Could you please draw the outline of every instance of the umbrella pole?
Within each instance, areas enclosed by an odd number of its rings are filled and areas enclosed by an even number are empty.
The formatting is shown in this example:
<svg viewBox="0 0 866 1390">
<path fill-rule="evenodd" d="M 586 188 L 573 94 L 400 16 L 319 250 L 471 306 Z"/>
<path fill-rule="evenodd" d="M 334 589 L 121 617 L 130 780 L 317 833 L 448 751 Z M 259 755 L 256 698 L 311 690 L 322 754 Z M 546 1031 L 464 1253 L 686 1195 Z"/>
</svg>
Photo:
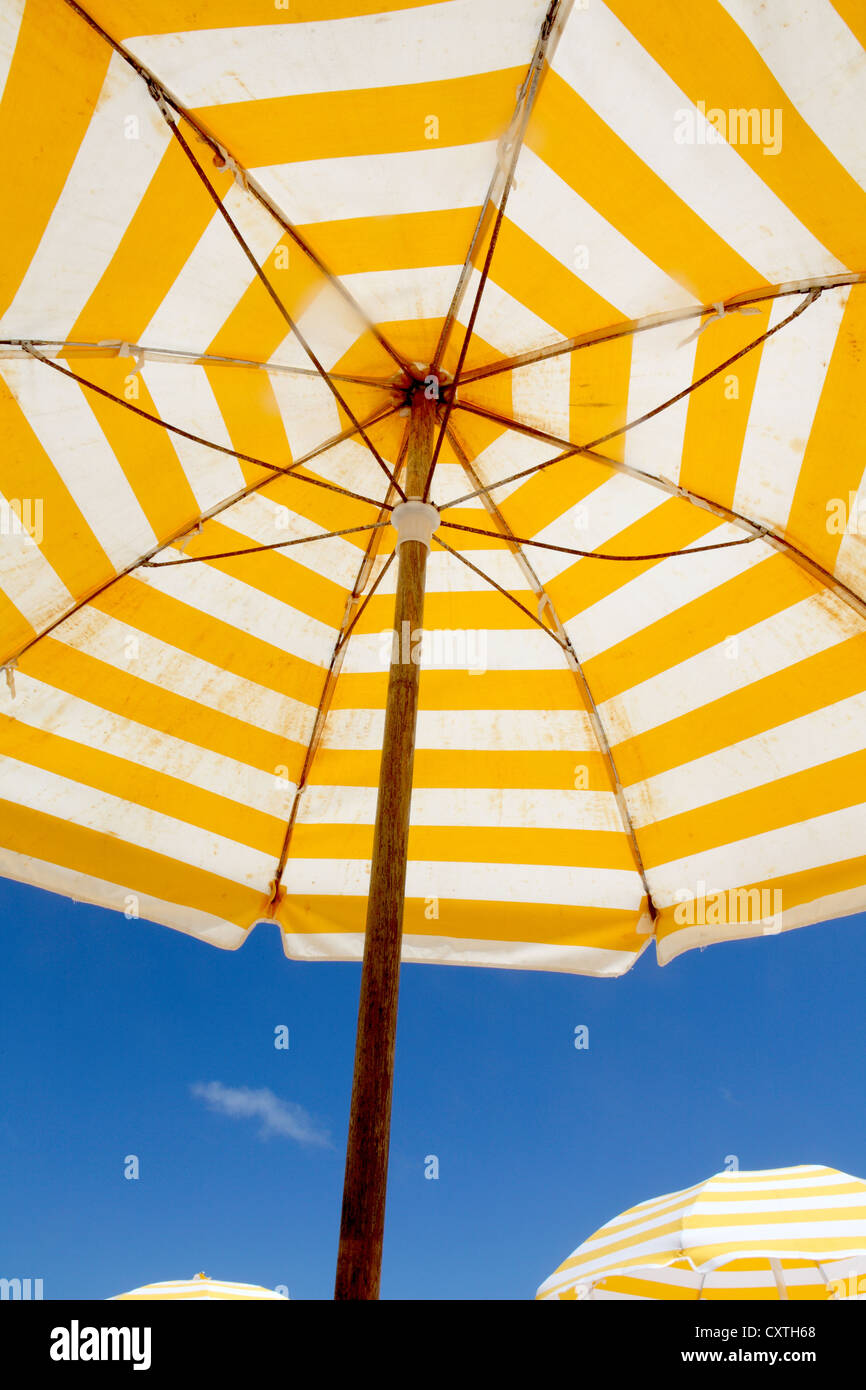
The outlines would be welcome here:
<svg viewBox="0 0 866 1390">
<path fill-rule="evenodd" d="M 390 1133 L 390 1123 L 409 824 L 420 667 L 411 655 L 422 625 L 429 537 L 439 517 L 422 499 L 432 454 L 436 401 L 427 399 L 422 385 L 411 392 L 405 490 L 411 505 L 395 508 L 392 519 L 398 532 L 398 566 L 392 658 L 390 667 L 368 901 L 335 1296 L 339 1300 L 375 1300 L 379 1294 Z M 427 539 L 409 539 L 419 533 Z"/>
</svg>

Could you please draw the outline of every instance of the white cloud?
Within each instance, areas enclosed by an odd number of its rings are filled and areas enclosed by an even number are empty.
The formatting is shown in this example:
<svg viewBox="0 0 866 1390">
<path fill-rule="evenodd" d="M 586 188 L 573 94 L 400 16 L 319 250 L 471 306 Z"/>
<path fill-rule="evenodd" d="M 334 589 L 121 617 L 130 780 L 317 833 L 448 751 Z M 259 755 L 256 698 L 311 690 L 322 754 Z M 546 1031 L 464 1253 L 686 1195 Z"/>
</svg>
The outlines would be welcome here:
<svg viewBox="0 0 866 1390">
<path fill-rule="evenodd" d="M 273 1135 L 291 1138 L 302 1144 L 323 1147 L 331 1147 L 330 1135 L 318 1128 L 307 1111 L 300 1105 L 282 1100 L 267 1088 L 228 1087 L 217 1081 L 197 1083 L 190 1088 L 193 1095 L 203 1100 L 210 1110 L 235 1118 L 258 1118 L 262 1122 L 258 1137 L 265 1139 Z"/>
</svg>

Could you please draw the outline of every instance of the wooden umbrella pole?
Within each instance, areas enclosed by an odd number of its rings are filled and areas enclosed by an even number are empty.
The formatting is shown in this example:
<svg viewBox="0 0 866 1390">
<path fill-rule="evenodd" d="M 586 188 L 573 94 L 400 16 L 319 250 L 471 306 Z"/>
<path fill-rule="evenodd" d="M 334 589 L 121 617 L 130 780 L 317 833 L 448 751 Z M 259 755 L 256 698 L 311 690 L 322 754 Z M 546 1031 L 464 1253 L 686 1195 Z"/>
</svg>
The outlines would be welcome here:
<svg viewBox="0 0 866 1390">
<path fill-rule="evenodd" d="M 390 1124 L 409 825 L 420 668 L 412 656 L 422 626 L 428 542 L 402 538 L 400 508 L 392 516 L 400 533 L 394 633 L 388 688 L 367 914 L 335 1295 L 338 1300 L 375 1300 L 379 1295 L 390 1133 Z M 412 391 L 405 487 L 414 520 L 423 494 L 432 455 L 436 402 L 427 399 L 422 385 Z M 426 515 L 438 521 L 434 508 L 421 506 L 421 531 Z"/>
</svg>

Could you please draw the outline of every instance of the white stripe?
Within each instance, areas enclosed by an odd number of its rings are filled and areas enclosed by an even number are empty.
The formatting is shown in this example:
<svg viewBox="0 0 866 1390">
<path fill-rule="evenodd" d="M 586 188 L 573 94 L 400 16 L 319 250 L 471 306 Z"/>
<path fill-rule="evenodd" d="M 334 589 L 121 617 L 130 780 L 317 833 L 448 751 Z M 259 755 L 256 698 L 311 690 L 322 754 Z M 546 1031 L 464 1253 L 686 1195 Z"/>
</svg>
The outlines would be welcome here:
<svg viewBox="0 0 866 1390">
<path fill-rule="evenodd" d="M 323 380 L 286 375 L 276 375 L 269 379 L 286 434 L 293 459 L 297 459 L 342 432 L 349 422 L 341 419 L 334 395 Z M 312 461 L 310 467 L 313 472 L 330 477 L 324 470 L 334 468 L 337 449 L 344 450 L 346 445 L 339 445 Z M 312 493 L 312 488 L 302 483 L 296 483 L 299 501 Z M 357 476 L 354 483 L 346 483 L 356 491 L 364 491 Z M 384 479 L 371 456 L 371 461 L 384 482 Z M 279 465 L 283 461 L 278 459 L 267 460 Z"/>
<path fill-rule="evenodd" d="M 764 542 L 757 541 L 752 544 L 693 554 L 685 553 L 657 563 L 649 570 L 614 591 L 568 621 L 565 626 L 583 660 L 598 656 L 661 621 L 669 615 L 683 610 L 692 603 L 771 558 L 774 553 Z M 743 530 L 724 524 L 698 541 L 695 545 L 742 539 Z M 737 613 L 731 612 L 731 624 L 736 627 Z"/>
<path fill-rule="evenodd" d="M 189 823 L 5 756 L 0 756 L 6 798 L 49 816 L 67 820 L 118 841 L 131 844 L 262 892 L 266 891 L 274 871 L 273 857 L 210 831 L 205 831 Z"/>
<path fill-rule="evenodd" d="M 407 873 L 406 898 L 438 897 L 483 902 L 520 903 L 635 911 L 639 908 L 643 888 L 636 871 L 551 865 L 482 863 L 410 860 Z M 287 894 L 316 896 L 329 895 L 366 897 L 369 888 L 370 860 L 289 858 L 283 881 Z"/>
<path fill-rule="evenodd" d="M 461 827 L 526 828 L 571 831 L 591 830 L 621 833 L 622 827 L 613 793 L 547 790 L 448 788 L 416 788 L 412 791 L 411 824 L 415 827 Z M 300 824 L 339 824 L 374 825 L 378 790 L 373 787 L 311 786 L 305 790 L 298 818 Z"/>
<path fill-rule="evenodd" d="M 478 453 L 472 461 L 474 470 L 479 476 L 482 484 L 489 486 L 498 480 L 534 466 L 556 455 L 555 447 L 514 431 L 507 431 L 502 433 L 489 445 Z M 443 485 L 440 501 L 444 502 L 475 490 L 462 471 L 454 489 L 446 491 Z M 493 499 L 500 504 L 524 484 L 520 482 L 514 482 L 492 490 Z M 467 400 L 472 400 L 473 384 L 465 387 Z M 460 435 L 459 413 L 456 421 L 458 436 Z M 460 508 L 472 504 L 463 502 Z M 483 392 L 483 381 L 478 388 Z"/>
<path fill-rule="evenodd" d="M 650 332 L 634 334 L 631 341 L 631 362 L 626 420 L 636 420 L 692 383 L 697 341 L 684 342 L 690 331 L 681 324 L 661 325 Z M 690 397 L 685 398 L 624 435 L 624 459 L 627 464 L 674 482 L 679 482 Z"/>
<path fill-rule="evenodd" d="M 510 374 L 512 395 L 511 412 L 516 419 L 563 438 L 571 438 L 571 401 L 572 357 L 566 353 L 514 371 Z M 511 463 L 504 475 L 517 470 L 517 465 Z M 505 436 L 509 444 L 514 435 L 514 431 Z M 547 445 L 546 456 L 551 456 L 551 446 Z M 457 492 L 468 490 L 468 480 L 466 488 L 458 488 Z"/>
<path fill-rule="evenodd" d="M 826 591 L 798 602 L 738 633 L 734 642 L 728 637 L 602 703 L 599 710 L 613 742 L 618 742 L 680 718 L 681 716 L 829 649 L 862 631 L 862 622 L 842 601 Z M 739 547 L 740 554 L 756 547 Z"/>
<path fill-rule="evenodd" d="M 681 307 L 694 303 L 694 296 L 647 257 L 526 145 L 521 151 L 517 182 L 507 204 L 508 217 L 540 246 L 629 320 L 649 311 Z"/>
<path fill-rule="evenodd" d="M 244 929 L 209 913 L 135 891 L 111 881 L 82 873 L 4 848 L 0 848 L 0 873 L 4 877 L 71 898 L 75 902 L 88 903 L 120 913 L 136 910 L 140 918 L 175 929 L 224 949 L 235 949 L 244 943 L 247 934 Z"/>
<path fill-rule="evenodd" d="M 135 579 L 188 605 L 199 612 L 255 637 L 272 647 L 320 666 L 329 664 L 336 636 L 335 629 L 293 608 L 284 602 L 208 565 L 194 565 L 136 571 Z"/>
<path fill-rule="evenodd" d="M 161 731 L 156 739 L 152 728 L 129 718 L 118 716 L 89 702 L 53 688 L 21 672 L 16 677 L 15 719 L 25 725 L 96 750 L 104 750 L 139 767 L 149 768 L 178 782 L 177 792 L 182 800 L 184 786 L 195 786 L 223 798 L 231 798 L 243 809 L 252 806 L 265 813 L 285 819 L 290 812 L 294 787 L 286 778 L 270 774 Z"/>
<path fill-rule="evenodd" d="M 160 418 L 230 449 L 234 447 L 204 369 L 200 367 L 181 367 L 165 363 L 147 363 L 143 376 Z M 175 434 L 169 434 L 168 442 L 177 455 L 201 513 L 234 495 L 246 485 L 238 460 Z"/>
<path fill-rule="evenodd" d="M 793 720 L 630 786 L 628 795 L 632 821 L 636 826 L 646 825 L 732 797 L 861 751 L 866 720 L 866 694 L 860 694 Z"/>
<path fill-rule="evenodd" d="M 143 333 L 142 341 L 162 344 L 176 350 L 200 353 L 206 351 L 255 279 L 255 273 L 221 214 L 215 209 L 200 238 Z M 272 216 L 250 195 L 232 184 L 221 202 L 234 221 L 256 257 L 279 288 L 279 275 L 266 260 L 280 239 L 281 229 Z M 188 177 L 195 183 L 195 172 L 190 168 Z"/>
<path fill-rule="evenodd" d="M 866 188 L 866 149 L 861 138 L 863 113 L 866 108 L 866 54 L 835 8 L 825 0 L 785 8 L 784 20 L 751 0 L 720 0 L 723 5 L 760 54 L 801 115 L 836 158 L 860 184 Z M 808 59 L 819 56 L 818 64 Z"/>
<path fill-rule="evenodd" d="M 219 515 L 218 521 L 252 543 L 267 545 L 298 538 L 314 536 L 327 529 L 327 524 L 312 520 L 260 491 L 248 496 Z M 291 546 L 277 553 L 344 588 L 350 593 L 354 586 L 364 553 L 347 538 L 335 537 L 330 539 Z M 297 486 L 293 500 L 298 504 L 309 500 L 314 489 Z M 372 533 L 360 532 L 356 535 L 364 544 Z M 244 542 L 239 540 L 229 544 L 241 550 Z"/>
<path fill-rule="evenodd" d="M 5 529 L 0 536 L 0 587 L 30 625 L 38 631 L 60 615 L 74 602 L 73 597 L 42 553 L 36 539 L 22 526 L 18 528 L 18 520 L 27 521 L 27 508 L 22 506 L 21 517 L 9 507 L 10 500 L 0 493 L 0 511 Z M 38 506 L 44 505 L 44 499 L 31 498 L 30 522 L 34 529 L 38 528 Z M 11 499 L 22 504 L 25 499 Z"/>
<path fill-rule="evenodd" d="M 190 105 L 199 106 L 264 99 L 324 91 L 340 91 L 446 80 L 529 63 L 547 0 L 453 0 L 447 3 L 346 19 L 202 30 L 179 34 L 163 34 L 127 39 L 127 47 Z"/>
<path fill-rule="evenodd" d="M 420 662 L 423 669 L 460 670 L 478 674 L 495 670 L 561 670 L 565 663 L 565 658 L 557 643 L 538 629 L 529 630 L 443 629 L 424 627 L 427 657 Z M 354 634 L 347 645 L 344 672 L 354 674 L 386 671 L 390 663 L 392 635 L 389 629 L 375 634 Z"/>
<path fill-rule="evenodd" d="M 679 858 L 648 870 L 648 877 L 653 898 L 658 908 L 674 906 L 677 891 L 696 892 L 696 884 L 707 883 L 707 892 L 724 891 L 750 883 L 771 883 L 780 878 L 858 857 L 862 853 L 863 831 L 863 805 L 854 805 L 823 815 Z M 762 924 L 751 923 L 750 934 L 762 935 Z M 722 930 L 727 934 L 732 929 L 727 926 Z"/>
<path fill-rule="evenodd" d="M 496 147 L 491 141 L 457 146 L 433 146 L 425 150 L 329 158 L 263 167 L 253 170 L 259 183 L 294 223 L 304 225 L 342 220 L 425 213 L 479 207 L 496 161 Z M 292 247 L 290 255 L 302 255 Z"/>
<path fill-rule="evenodd" d="M 329 281 L 325 281 L 313 300 L 302 311 L 292 316 L 299 332 L 290 331 L 268 360 L 281 365 L 311 368 L 311 358 L 300 341 L 302 337 L 326 369 L 333 370 L 366 329 L 365 323 L 352 303 Z M 276 269 L 269 276 L 277 292 L 281 289 L 281 271 Z M 291 245 L 288 257 L 306 258 L 303 252 Z M 291 269 L 291 260 L 284 268 Z M 386 398 L 383 390 L 382 399 L 384 405 Z M 343 390 L 342 384 L 337 383 L 338 389 Z"/>
<path fill-rule="evenodd" d="M 848 509 L 848 499 L 838 499 L 845 502 L 847 531 L 842 536 L 833 571 L 838 578 L 866 601 L 866 473 L 862 478 L 853 508 Z"/>
<path fill-rule="evenodd" d="M 139 77 L 117 55 L 113 55 L 95 110 L 91 116 L 68 177 L 44 233 L 12 303 L 0 321 L 2 335 L 65 339 L 109 264 L 156 171 L 171 137 L 167 126 Z"/>
<path fill-rule="evenodd" d="M 29 425 L 115 569 L 120 570 L 156 545 L 157 539 L 132 488 L 94 414 L 84 388 L 37 362 L 6 362 L 3 374 L 24 412 Z"/>
<path fill-rule="evenodd" d="M 413 267 L 411 274 L 395 275 L 392 270 L 364 272 L 340 277 L 371 320 L 379 324 L 421 319 L 440 319 L 448 312 L 461 266 Z M 486 284 L 474 330 L 477 339 L 498 353 L 509 355 L 560 341 L 562 333 L 500 287 L 496 281 L 496 261 L 494 257 L 490 278 Z M 466 328 L 481 274 L 476 267 L 470 275 L 456 321 Z"/>
<path fill-rule="evenodd" d="M 786 931 L 813 924 L 842 918 L 866 911 L 866 884 L 850 890 L 816 897 L 790 909 L 781 911 L 778 930 Z M 728 924 L 719 927 L 701 926 L 685 926 L 666 933 L 657 940 L 657 957 L 659 965 L 665 965 L 686 951 L 696 948 L 702 949 L 715 942 L 747 939 L 763 933 L 753 924 Z"/>
<path fill-rule="evenodd" d="M 581 710 L 430 710 L 420 709 L 418 714 L 416 749 L 491 751 L 587 751 L 596 747 L 588 716 Z M 335 749 L 377 751 L 381 749 L 385 715 L 382 709 L 335 709 L 329 713 L 323 737 L 323 746 Z"/>
<path fill-rule="evenodd" d="M 554 971 L 610 978 L 621 976 L 631 968 L 641 953 L 575 946 L 541 944 L 530 942 L 427 936 L 404 930 L 401 960 L 412 963 L 493 967 L 513 969 Z M 302 933 L 283 929 L 282 937 L 285 954 L 292 960 L 362 960 L 364 948 L 363 933 Z M 289 898 L 286 909 L 291 914 L 293 900 Z"/>
<path fill-rule="evenodd" d="M 533 535 L 536 541 L 586 550 L 594 550 L 665 505 L 667 500 L 661 492 L 638 479 L 612 472 L 610 476 L 581 500 L 562 511 L 557 518 Z M 543 583 L 547 583 L 574 565 L 578 558 L 541 550 L 530 546 L 527 550 L 533 566 Z"/>
<path fill-rule="evenodd" d="M 756 520 L 768 522 L 777 530 L 785 531 L 807 445 L 849 292 L 845 291 L 825 295 L 763 346 L 738 472 L 733 509 Z M 787 301 L 777 300 L 773 305 L 769 323 L 772 328 L 792 311 Z"/>
<path fill-rule="evenodd" d="M 459 548 L 461 554 L 483 571 L 483 575 L 478 574 L 455 556 L 437 547 L 435 540 L 429 555 L 425 591 L 428 595 L 436 593 L 453 595 L 458 597 L 477 593 L 490 594 L 493 589 L 484 574 L 495 580 L 533 610 L 538 602 L 529 588 L 527 579 L 510 550 L 473 550 L 475 538 L 471 533 L 462 533 L 443 527 L 437 533 L 453 549 Z M 397 566 L 393 563 L 376 591 L 380 595 L 392 595 L 396 592 Z M 496 525 L 490 516 L 483 515 L 471 523 L 496 534 Z"/>
<path fill-rule="evenodd" d="M 19 31 L 24 12 L 25 0 L 6 0 L 0 14 L 0 98 L 4 93 L 10 67 L 13 59 Z"/>
<path fill-rule="evenodd" d="M 86 606 L 70 617 L 52 634 L 55 639 L 157 688 L 168 691 L 232 718 L 298 743 L 307 742 L 316 712 L 302 703 L 215 665 L 159 639 L 121 620 Z"/>
<path fill-rule="evenodd" d="M 838 272 L 844 268 L 813 236 L 728 143 L 679 144 L 675 138 L 680 112 L 692 113 L 699 124 L 702 120 L 692 103 L 605 5 L 597 2 L 573 12 L 556 50 L 552 65 L 633 152 L 765 279 L 773 283 Z M 620 82 L 610 82 L 612 71 L 621 75 Z"/>
</svg>

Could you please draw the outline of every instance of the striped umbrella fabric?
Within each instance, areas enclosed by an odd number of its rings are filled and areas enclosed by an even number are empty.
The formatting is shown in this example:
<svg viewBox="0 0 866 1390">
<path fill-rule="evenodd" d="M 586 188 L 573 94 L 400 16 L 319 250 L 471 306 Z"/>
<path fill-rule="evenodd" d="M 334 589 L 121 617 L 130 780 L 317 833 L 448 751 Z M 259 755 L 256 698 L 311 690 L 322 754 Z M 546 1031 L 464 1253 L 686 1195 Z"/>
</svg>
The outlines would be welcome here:
<svg viewBox="0 0 866 1390">
<path fill-rule="evenodd" d="M 864 13 L 857 0 L 694 0 L 686 12 L 673 0 L 449 0 L 209 0 L 3 0 L 0 17 L 0 133 L 6 206 L 0 280 L 0 873 L 235 949 L 258 921 L 278 923 L 288 956 L 306 961 L 361 958 L 388 666 L 395 639 L 421 662 L 403 959 L 620 976 L 653 941 L 661 963 L 696 945 L 778 932 L 866 907 L 864 808 L 866 202 Z M 429 494 L 441 517 L 430 555 L 424 632 L 391 633 L 396 571 L 391 510 L 400 500 L 408 388 L 417 380 L 439 401 L 441 438 Z"/>
<path fill-rule="evenodd" d="M 831 1168 L 807 1165 L 773 1170 L 722 1172 L 691 1188 L 642 1202 L 610 1221 L 576 1249 L 538 1289 L 538 1300 L 789 1300 L 866 1299 L 866 1182 Z"/>
<path fill-rule="evenodd" d="M 133 1300 L 138 1301 L 169 1300 L 251 1300 L 255 1301 L 270 1300 L 288 1301 L 288 1295 L 266 1288 L 248 1284 L 224 1282 L 211 1279 L 202 1272 L 189 1280 L 160 1282 L 146 1285 L 123 1294 L 114 1296 L 111 1301 Z"/>
</svg>

